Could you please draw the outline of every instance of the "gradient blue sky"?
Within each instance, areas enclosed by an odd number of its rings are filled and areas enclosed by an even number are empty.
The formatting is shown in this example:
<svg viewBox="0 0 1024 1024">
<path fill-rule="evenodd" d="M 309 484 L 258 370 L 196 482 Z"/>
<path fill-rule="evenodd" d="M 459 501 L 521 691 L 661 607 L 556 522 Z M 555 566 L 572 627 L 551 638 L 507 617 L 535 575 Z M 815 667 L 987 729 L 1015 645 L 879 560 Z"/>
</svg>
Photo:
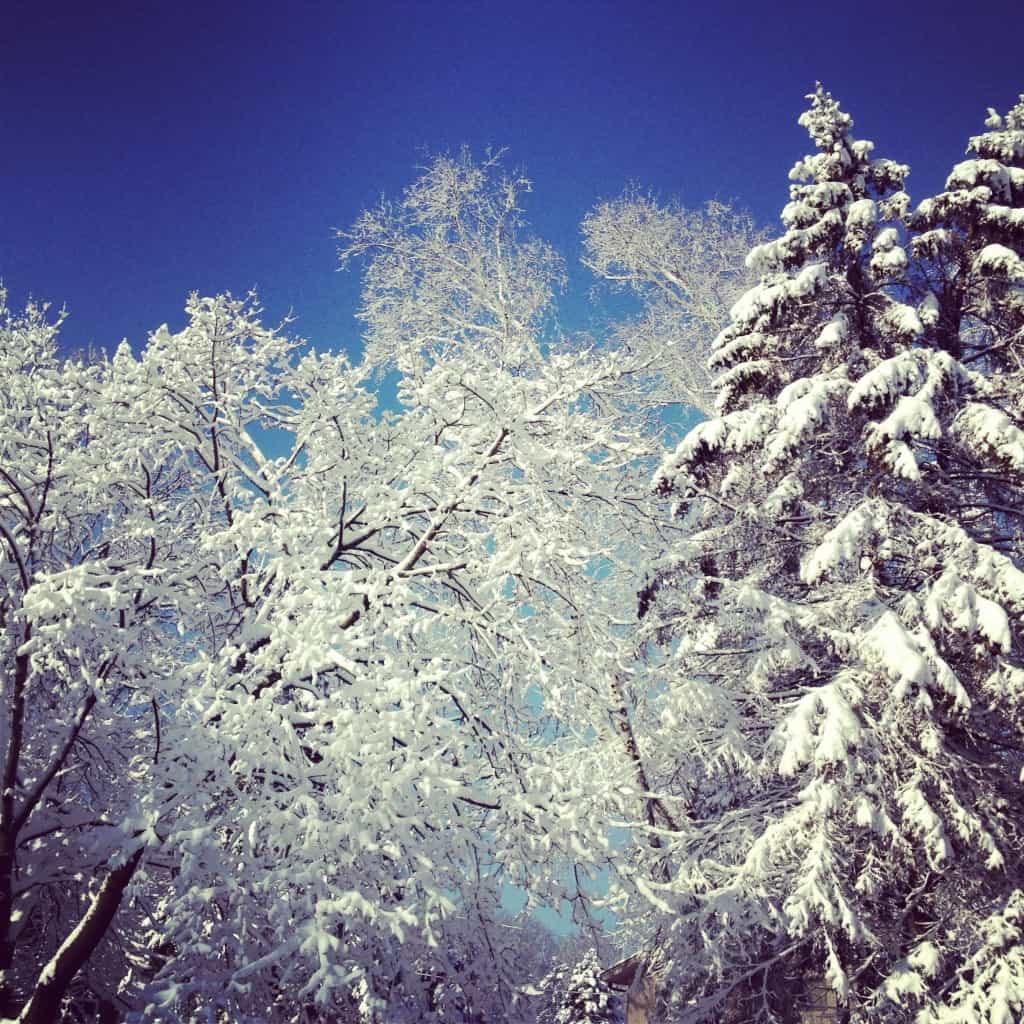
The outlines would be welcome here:
<svg viewBox="0 0 1024 1024">
<path fill-rule="evenodd" d="M 114 346 L 125 335 L 137 346 L 161 322 L 180 326 L 186 293 L 258 288 L 271 319 L 293 308 L 300 317 L 293 329 L 321 347 L 358 345 L 358 276 L 337 273 L 333 228 L 347 225 L 382 193 L 397 194 L 430 152 L 504 145 L 536 182 L 527 213 L 537 230 L 575 263 L 579 254 L 578 222 L 595 201 L 617 194 L 630 179 L 694 206 L 713 196 L 740 199 L 764 222 L 773 222 L 786 197 L 786 172 L 808 143 L 795 121 L 816 78 L 820 78 L 854 116 L 858 135 L 876 140 L 878 152 L 911 163 L 913 195 L 935 191 L 991 105 L 1006 110 L 1024 88 L 1024 2 L 753 3 L 564 2 L 351 2 L 233 3 L 5 0 L 0 19 L 5 40 L 0 64 L 0 275 L 18 305 L 29 295 L 69 306 L 65 344 Z"/>
</svg>

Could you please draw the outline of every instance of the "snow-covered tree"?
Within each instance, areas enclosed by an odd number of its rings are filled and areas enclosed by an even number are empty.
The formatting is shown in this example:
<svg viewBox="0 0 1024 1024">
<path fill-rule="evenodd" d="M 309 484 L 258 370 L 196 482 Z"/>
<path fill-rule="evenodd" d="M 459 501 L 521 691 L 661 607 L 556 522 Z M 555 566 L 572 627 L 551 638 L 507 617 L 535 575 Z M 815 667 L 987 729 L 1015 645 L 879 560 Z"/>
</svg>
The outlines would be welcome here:
<svg viewBox="0 0 1024 1024">
<path fill-rule="evenodd" d="M 461 364 L 473 368 L 464 381 L 505 401 L 541 366 L 546 380 L 573 379 L 576 365 L 590 364 L 596 352 L 562 339 L 552 323 L 550 301 L 562 281 L 560 260 L 536 240 L 514 242 L 523 228 L 520 201 L 532 186 L 522 175 L 505 176 L 496 156 L 478 165 L 464 152 L 436 160 L 399 203 L 385 202 L 362 216 L 351 230 L 343 233 L 342 262 L 370 256 L 361 318 L 367 323 L 367 360 L 379 373 L 398 366 L 406 384 L 434 375 L 452 347 L 459 346 Z M 636 802 L 649 788 L 631 722 L 633 677 L 640 676 L 629 626 L 641 572 L 679 530 L 675 524 L 658 523 L 659 508 L 646 497 L 648 468 L 661 452 L 659 437 L 649 429 L 647 414 L 662 407 L 663 353 L 655 346 L 636 346 L 627 330 L 611 340 L 599 360 L 613 373 L 600 388 L 590 387 L 585 398 L 586 420 L 598 413 L 621 438 L 631 438 L 627 451 L 620 440 L 610 444 L 620 455 L 615 493 L 592 486 L 584 475 L 571 482 L 580 526 L 602 538 L 603 552 L 585 571 L 602 577 L 605 595 L 615 594 L 604 649 L 609 655 L 583 688 L 540 687 L 545 732 L 556 735 L 586 707 L 588 743 L 577 732 L 565 766 L 577 792 L 592 794 L 587 817 L 595 837 L 605 835 L 608 815 L 624 799 Z M 579 925 L 592 924 L 582 886 L 571 895 Z M 555 429 L 543 437 L 551 455 L 561 449 L 563 437 Z M 603 793 L 595 790 L 595 779 L 616 779 Z M 520 595 L 531 606 L 537 597 L 529 586 Z M 516 379 L 512 390 L 503 389 L 504 372 Z M 485 416 L 494 408 L 473 393 L 468 402 L 486 404 Z M 587 601 L 588 615 L 609 615 Z M 680 273 L 687 267 L 680 255 Z"/>
<path fill-rule="evenodd" d="M 568 980 L 572 972 L 572 963 L 560 955 L 553 958 L 548 970 L 541 975 L 536 986 L 536 996 L 534 1004 L 536 1024 L 555 1024 L 555 1018 L 560 1009 L 562 999 L 565 993 Z"/>
<path fill-rule="evenodd" d="M 549 936 L 546 945 L 542 936 L 539 949 L 544 950 L 547 945 L 547 952 L 541 971 L 534 970 L 531 976 L 537 979 L 531 986 L 533 997 L 531 1008 L 533 1015 L 530 1019 L 537 1024 L 554 1024 L 566 994 L 569 982 L 579 964 L 594 955 L 597 962 L 607 962 L 610 947 L 615 943 L 614 929 L 605 936 L 581 929 L 562 934 Z M 601 941 L 606 954 L 602 957 L 601 949 L 594 946 L 595 936 Z"/>
<path fill-rule="evenodd" d="M 955 437 L 965 450 L 957 486 L 975 492 L 964 496 L 960 507 L 976 532 L 986 529 L 993 535 L 1018 534 L 1013 542 L 1017 555 L 1024 555 L 1021 543 L 1021 517 L 1012 511 L 1021 505 L 1021 424 L 1024 420 L 1024 278 L 1024 156 L 1024 98 L 1003 118 L 991 110 L 986 132 L 969 140 L 969 159 L 954 166 L 943 192 L 919 204 L 912 217 L 916 233 L 912 241 L 924 297 L 923 312 L 931 344 L 955 356 L 962 364 L 985 374 L 985 384 L 960 411 L 954 426 Z"/>
<path fill-rule="evenodd" d="M 111 359 L 86 367 L 57 360 L 54 333 L 36 310 L 8 320 L 1 335 L 4 378 L 17 382 L 0 404 L 0 571 L 4 658 L 4 786 L 0 886 L 4 1015 L 28 1022 L 50 1021 L 93 968 L 103 991 L 139 999 L 148 1019 L 313 1020 L 317 1015 L 459 1020 L 519 1014 L 516 947 L 523 939 L 501 912 L 503 886 L 519 885 L 535 903 L 585 899 L 565 869 L 614 857 L 602 827 L 624 772 L 591 738 L 607 725 L 608 696 L 633 655 L 626 625 L 637 582 L 632 564 L 661 529 L 640 475 L 655 442 L 633 428 L 629 410 L 649 368 L 629 352 L 580 349 L 544 331 L 557 261 L 522 233 L 515 198 L 524 183 L 462 160 L 438 160 L 396 208 L 360 220 L 345 255 L 367 255 L 367 359 L 357 367 L 264 326 L 252 301 L 192 297 L 184 330 L 157 329 L 139 354 L 123 344 Z M 400 408 L 379 412 L 373 384 L 384 369 L 398 368 Z"/>
<path fill-rule="evenodd" d="M 662 400 L 683 403 L 706 414 L 712 411 L 714 390 L 707 362 L 713 340 L 728 323 L 728 309 L 757 278 L 742 262 L 751 247 L 763 238 L 749 215 L 725 203 L 714 201 L 695 211 L 673 204 L 661 204 L 651 196 L 632 188 L 616 199 L 599 204 L 583 221 L 585 264 L 602 279 L 616 287 L 629 289 L 642 301 L 641 315 L 618 326 L 617 331 L 628 345 L 651 353 L 661 371 Z"/>
<path fill-rule="evenodd" d="M 133 782 L 139 767 L 154 757 L 152 736 L 141 739 L 139 726 L 157 714 L 155 677 L 162 676 L 174 659 L 160 650 L 166 646 L 167 599 L 153 581 L 157 571 L 145 523 L 151 512 L 125 490 L 110 464 L 120 443 L 111 437 L 93 443 L 91 420 L 102 375 L 99 368 L 57 361 L 54 344 L 60 321 L 48 323 L 45 309 L 31 305 L 23 315 L 10 312 L 0 291 L 0 375 L 4 382 L 0 419 L 0 749 L 3 777 L 0 804 L 0 1016 L 16 1016 L 26 992 L 36 990 L 26 1021 L 53 1021 L 74 975 L 76 1001 L 114 1010 L 132 942 L 111 924 L 144 848 L 143 828 L 132 824 L 140 796 Z M 165 544 L 188 546 L 175 521 L 160 524 Z M 149 480 L 150 497 L 167 491 L 168 479 Z"/>
<path fill-rule="evenodd" d="M 939 990 L 933 981 L 961 929 L 1020 873 L 1020 618 L 1024 610 L 1024 574 L 997 537 L 966 514 L 954 496 L 971 489 L 942 476 L 968 456 L 959 426 L 975 395 L 992 394 L 983 375 L 928 335 L 934 299 L 918 302 L 904 242 L 904 166 L 871 157 L 871 144 L 853 139 L 850 118 L 820 86 L 802 120 L 818 150 L 795 165 L 782 237 L 753 249 L 749 259 L 762 281 L 736 303 L 711 359 L 718 376 L 717 416 L 691 430 L 658 474 L 692 532 L 667 558 L 641 598 L 649 635 L 667 643 L 675 675 L 653 707 L 645 743 L 652 785 L 674 817 L 676 829 L 658 828 L 657 864 L 637 881 L 675 958 L 679 1019 L 792 1020 L 823 979 L 859 1019 L 907 1020 Z"/>
<path fill-rule="evenodd" d="M 536 365 L 553 315 L 552 300 L 564 281 L 561 259 L 548 245 L 525 234 L 521 200 L 533 187 L 524 174 L 505 174 L 500 152 L 477 163 L 465 149 L 455 157 L 437 157 L 398 202 L 386 201 L 362 214 L 350 230 L 340 232 L 342 266 L 369 256 L 360 318 L 366 323 L 365 347 L 367 362 L 382 369 L 396 368 L 406 374 L 419 372 L 449 356 L 474 356 L 503 372 Z"/>
<path fill-rule="evenodd" d="M 615 1024 L 620 1018 L 617 1011 L 618 999 L 601 977 L 602 970 L 595 951 L 590 951 L 575 966 L 567 976 L 559 1007 L 554 1016 L 554 1024 Z"/>
<path fill-rule="evenodd" d="M 943 192 L 919 205 L 912 220 L 918 232 L 912 243 L 920 263 L 929 317 L 927 333 L 934 346 L 955 355 L 962 365 L 983 373 L 957 411 L 948 430 L 952 441 L 938 453 L 933 472 L 968 535 L 1021 566 L 1024 561 L 1024 332 L 1024 95 L 1004 118 L 990 109 L 985 132 L 969 140 L 967 160 L 955 165 Z M 934 962 L 928 993 L 919 1020 L 928 1024 L 980 1021 L 1005 1023 L 1024 1016 L 1024 961 L 1021 956 L 1022 884 L 1019 843 L 1001 886 L 988 886 L 977 895 L 974 908 L 936 941 L 930 934 L 921 945 Z M 1024 677 L 1020 672 L 1018 635 L 1014 633 L 994 671 L 985 679 L 980 700 L 988 715 L 976 754 L 1020 820 L 1021 792 L 1012 785 L 1024 734 Z"/>
</svg>

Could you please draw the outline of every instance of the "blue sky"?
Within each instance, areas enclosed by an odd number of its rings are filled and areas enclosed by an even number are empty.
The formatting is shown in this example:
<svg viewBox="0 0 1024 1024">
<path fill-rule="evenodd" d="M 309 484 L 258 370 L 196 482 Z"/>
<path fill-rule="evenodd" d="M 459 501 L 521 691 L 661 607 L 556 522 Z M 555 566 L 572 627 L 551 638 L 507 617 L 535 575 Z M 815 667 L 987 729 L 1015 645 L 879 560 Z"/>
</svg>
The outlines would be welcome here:
<svg viewBox="0 0 1024 1024">
<path fill-rule="evenodd" d="M 880 153 L 912 164 L 911 190 L 918 198 L 936 189 L 991 105 L 1005 110 L 1024 89 L 1024 4 L 1002 0 L 985 3 L 811 4 L 600 2 L 353 2 L 229 3 L 8 0 L 3 7 L 4 52 L 0 67 L 0 276 L 19 305 L 29 295 L 69 306 L 66 344 L 114 346 L 125 335 L 136 345 L 164 320 L 180 326 L 186 293 L 258 288 L 271 319 L 293 308 L 300 317 L 293 329 L 321 347 L 357 347 L 358 276 L 336 272 L 334 228 L 345 226 L 382 193 L 397 194 L 430 152 L 504 145 L 536 182 L 528 214 L 538 232 L 562 250 L 572 266 L 579 257 L 578 221 L 595 201 L 615 195 L 631 180 L 694 206 L 712 197 L 739 199 L 764 222 L 773 222 L 786 197 L 786 172 L 808 143 L 795 121 L 815 80 L 820 77 L 856 119 L 858 135 L 874 139 Z"/>
</svg>

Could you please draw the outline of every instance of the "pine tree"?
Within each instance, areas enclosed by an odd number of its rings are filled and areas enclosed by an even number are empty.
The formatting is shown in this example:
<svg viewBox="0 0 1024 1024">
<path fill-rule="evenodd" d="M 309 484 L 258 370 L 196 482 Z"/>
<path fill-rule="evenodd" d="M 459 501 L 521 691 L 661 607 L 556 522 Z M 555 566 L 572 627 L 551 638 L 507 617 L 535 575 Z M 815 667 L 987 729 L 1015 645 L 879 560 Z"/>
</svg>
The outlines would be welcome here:
<svg viewBox="0 0 1024 1024">
<path fill-rule="evenodd" d="M 955 165 L 942 193 L 919 204 L 911 219 L 918 232 L 912 247 L 927 273 L 932 334 L 937 345 L 970 361 L 981 361 L 989 371 L 1019 372 L 1020 330 L 1024 321 L 1024 306 L 1020 286 L 1024 279 L 1024 265 L 1019 257 L 1024 244 L 1024 154 L 1021 141 L 1024 130 L 1024 96 L 1005 117 L 990 109 L 986 132 L 970 139 L 967 149 L 970 158 Z M 1019 412 L 1021 396 L 1015 396 Z"/>
<path fill-rule="evenodd" d="M 972 384 L 956 410 L 930 470 L 936 491 L 942 489 L 964 532 L 983 549 L 1010 558 L 1019 568 L 1024 552 L 1024 257 L 1024 94 L 1005 118 L 990 109 L 985 132 L 970 139 L 967 159 L 954 167 L 941 194 L 921 203 L 910 220 L 918 232 L 912 244 L 925 290 L 929 341 L 975 371 Z M 1024 1016 L 1024 893 L 1021 889 L 1019 830 L 1014 857 L 999 886 L 997 878 L 977 887 L 975 912 L 956 919 L 937 944 L 929 935 L 917 946 L 933 963 L 931 984 L 919 1019 L 924 1024 L 966 1024 L 977 1020 L 1006 1024 Z M 974 729 L 965 729 L 961 742 L 984 767 L 990 789 L 1019 820 L 1022 801 L 1019 770 L 1024 720 L 1024 676 L 1020 671 L 1020 635 L 1005 636 L 997 658 L 980 658 L 976 652 Z M 959 675 L 970 674 L 970 667 L 960 664 Z"/>
<path fill-rule="evenodd" d="M 992 538 L 967 528 L 941 473 L 961 444 L 955 426 L 987 380 L 930 333 L 936 301 L 914 289 L 919 278 L 904 249 L 905 166 L 871 157 L 872 146 L 851 136 L 852 120 L 819 85 L 802 120 L 818 151 L 795 165 L 783 236 L 750 253 L 763 280 L 737 303 L 711 359 L 719 372 L 718 416 L 696 427 L 665 462 L 658 478 L 691 531 L 640 598 L 650 637 L 669 642 L 676 672 L 663 701 L 662 730 L 647 746 L 662 755 L 655 785 L 674 793 L 679 831 L 672 839 L 673 880 L 649 895 L 674 946 L 681 1019 L 794 1020 L 821 978 L 863 1018 L 909 1019 L 932 990 L 948 937 L 1019 874 L 1020 747 L 1005 740 L 1013 725 L 988 696 L 1021 694 L 1019 618 L 1024 611 L 1024 574 Z"/>
<path fill-rule="evenodd" d="M 966 462 L 986 475 L 984 481 L 974 478 L 970 488 L 980 500 L 971 512 L 973 534 L 1013 535 L 1017 557 L 1024 553 L 1021 534 L 1024 518 L 1008 510 L 1022 507 L 1021 475 L 1024 470 L 1024 361 L 1024 179 L 1024 96 L 1005 118 L 990 110 L 988 131 L 971 139 L 967 149 L 971 158 L 954 166 L 942 193 L 921 203 L 911 217 L 918 234 L 911 240 L 925 296 L 929 339 L 933 346 L 955 355 L 965 365 L 984 373 L 984 382 L 959 411 L 952 433 L 965 450 Z"/>
<path fill-rule="evenodd" d="M 601 968 L 595 952 L 591 950 L 578 962 L 569 979 L 560 1007 L 554 1018 L 554 1024 L 615 1024 L 619 1019 L 616 1010 L 616 997 L 609 987 L 601 978 Z"/>
</svg>

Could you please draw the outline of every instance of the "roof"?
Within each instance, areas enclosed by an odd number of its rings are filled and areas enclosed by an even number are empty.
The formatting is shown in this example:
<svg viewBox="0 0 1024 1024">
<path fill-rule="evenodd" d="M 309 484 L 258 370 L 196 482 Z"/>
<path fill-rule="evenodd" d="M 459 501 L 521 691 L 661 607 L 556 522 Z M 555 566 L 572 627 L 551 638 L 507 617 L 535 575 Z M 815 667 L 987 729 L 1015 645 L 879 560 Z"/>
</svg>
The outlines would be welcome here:
<svg viewBox="0 0 1024 1024">
<path fill-rule="evenodd" d="M 646 950 L 642 950 L 629 957 L 605 969 L 600 976 L 603 981 L 611 987 L 624 990 L 629 988 L 636 976 L 637 972 L 647 964 L 648 954 Z"/>
</svg>

